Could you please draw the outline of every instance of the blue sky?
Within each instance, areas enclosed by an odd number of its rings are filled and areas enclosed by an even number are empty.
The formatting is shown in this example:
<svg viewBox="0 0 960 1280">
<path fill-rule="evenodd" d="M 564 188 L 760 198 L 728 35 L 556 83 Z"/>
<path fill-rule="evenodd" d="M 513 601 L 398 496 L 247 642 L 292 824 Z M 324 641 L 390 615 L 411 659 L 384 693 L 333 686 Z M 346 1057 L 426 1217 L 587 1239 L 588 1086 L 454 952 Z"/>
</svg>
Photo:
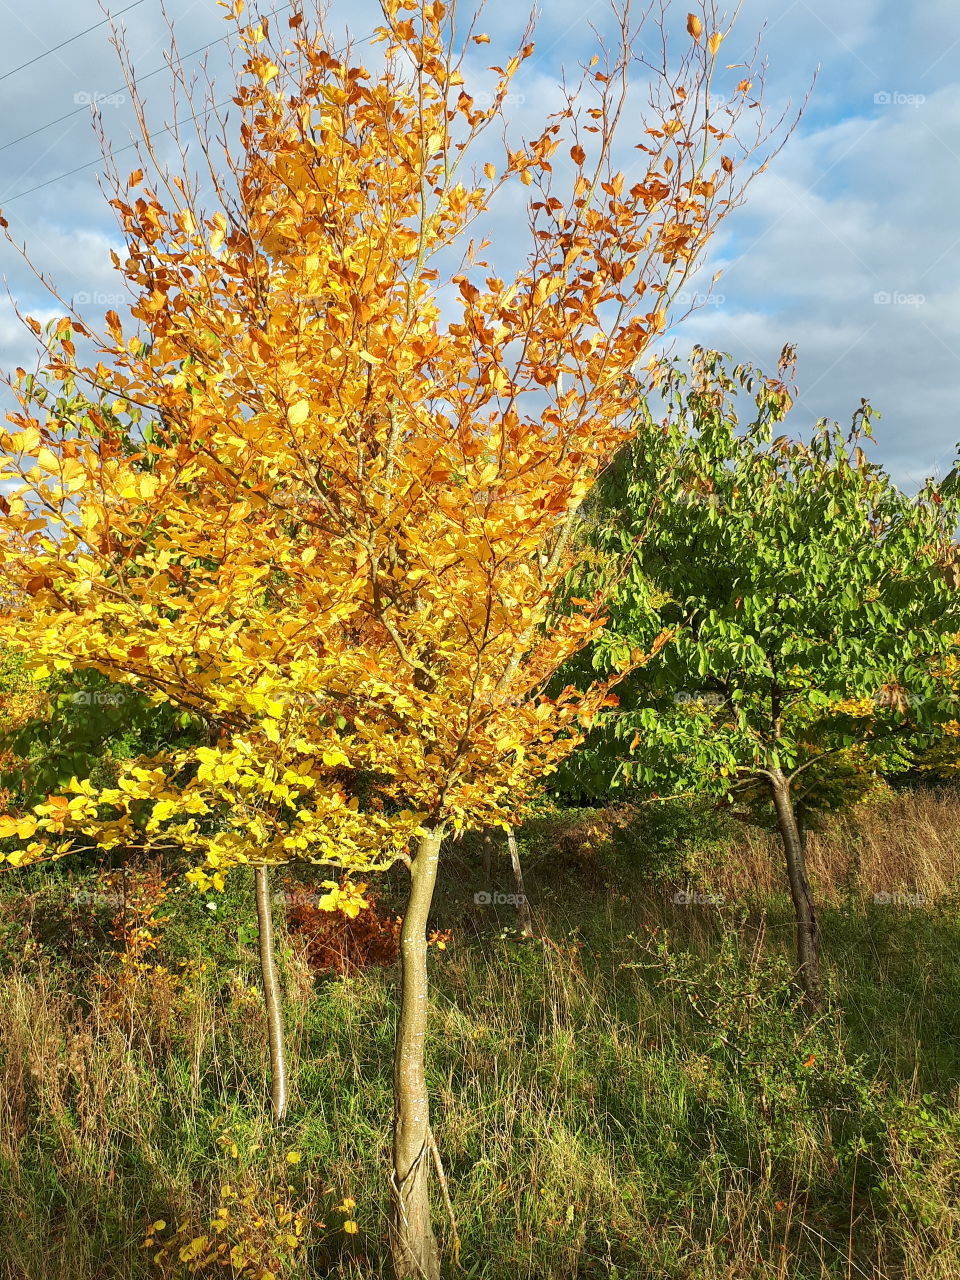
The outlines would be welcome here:
<svg viewBox="0 0 960 1280">
<path fill-rule="evenodd" d="M 724 53 L 731 63 L 747 55 L 761 27 L 767 67 L 765 102 L 772 115 L 801 102 L 817 72 L 809 107 L 779 157 L 751 188 L 744 206 L 725 221 L 711 247 L 697 292 L 722 267 L 713 297 L 672 334 L 678 353 L 699 341 L 771 370 L 784 343 L 798 344 L 800 400 L 789 422 L 800 433 L 819 415 L 846 421 L 864 396 L 879 410 L 878 454 L 907 488 L 950 469 L 960 437 L 960 233 L 955 212 L 960 192 L 960 9 L 955 0 L 927 0 L 919 7 L 888 0 L 745 1 Z M 5 3 L 0 61 L 0 204 L 16 240 L 27 243 L 35 265 L 53 278 L 66 296 L 88 297 L 82 309 L 95 318 L 123 295 L 110 266 L 108 249 L 118 244 L 115 222 L 98 185 L 99 151 L 87 103 L 98 96 L 104 130 L 117 150 L 130 140 L 131 113 L 120 70 L 107 26 L 100 26 L 20 71 L 19 66 L 102 19 L 98 6 L 36 0 L 29 6 Z M 544 116 L 559 105 L 557 79 L 564 64 L 572 80 L 597 46 L 591 23 L 602 33 L 611 29 L 609 0 L 551 0 L 536 25 L 536 54 L 514 83 L 516 99 L 507 110 L 512 137 L 531 136 Z M 162 68 L 169 35 L 157 0 L 141 0 L 119 16 L 139 75 Z M 482 85 L 485 67 L 509 58 L 525 23 L 527 8 L 513 0 L 489 0 L 478 27 L 492 36 L 467 66 Z M 213 0 L 166 0 L 182 54 L 221 37 L 226 25 Z M 20 308 L 42 317 L 57 310 L 13 249 L 0 240 L 0 270 Z M 494 242 L 487 257 L 504 275 L 527 245 L 517 234 L 517 205 L 491 213 Z M 370 34 L 380 12 L 372 0 L 331 0 L 326 25 L 340 37 L 348 27 L 358 40 Z M 27 360 L 32 347 L 7 299 L 0 296 L 0 365 Z M 166 70 L 143 83 L 154 122 L 170 119 Z M 209 73 L 227 98 L 230 79 L 223 42 L 207 51 Z M 685 43 L 686 3 L 668 8 L 668 28 L 679 52 Z M 628 166 L 636 117 L 624 121 L 623 158 Z M 68 113 L 68 118 L 24 140 L 15 140 Z M 377 55 L 366 44 L 357 53 L 371 67 Z M 121 170 L 134 166 L 131 153 L 118 159 Z M 283 8 L 277 0 L 265 0 L 264 11 Z M 461 14 L 473 12 L 471 0 L 460 0 Z M 112 0 L 117 14 L 130 0 Z"/>
</svg>

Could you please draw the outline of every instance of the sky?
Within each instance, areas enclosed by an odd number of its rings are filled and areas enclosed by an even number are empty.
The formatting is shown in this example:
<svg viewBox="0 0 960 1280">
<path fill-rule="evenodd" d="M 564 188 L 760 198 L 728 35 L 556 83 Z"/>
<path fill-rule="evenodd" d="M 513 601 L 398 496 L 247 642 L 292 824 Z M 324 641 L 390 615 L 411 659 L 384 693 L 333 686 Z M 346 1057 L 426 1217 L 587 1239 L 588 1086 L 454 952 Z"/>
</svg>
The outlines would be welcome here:
<svg viewBox="0 0 960 1280">
<path fill-rule="evenodd" d="M 781 152 L 750 187 L 744 204 L 723 222 L 688 293 L 700 305 L 668 334 L 672 350 L 682 355 L 696 342 L 773 373 L 782 346 L 796 344 L 800 395 L 787 429 L 802 435 L 819 416 L 846 422 L 865 397 L 878 412 L 876 455 L 907 490 L 952 469 L 960 439 L 960 227 L 955 212 L 960 194 L 960 7 L 955 0 L 929 0 L 915 6 L 892 0 L 744 0 L 723 52 L 729 63 L 746 59 L 759 33 L 767 65 L 763 101 L 771 119 L 810 100 Z M 94 321 L 110 306 L 122 311 L 128 297 L 110 265 L 109 250 L 121 244 L 102 178 L 104 168 L 93 124 L 94 105 L 123 172 L 136 166 L 131 105 L 104 12 L 112 13 L 124 34 L 154 125 L 171 121 L 167 53 L 172 26 L 186 74 L 198 72 L 204 59 L 218 102 L 229 98 L 232 83 L 222 8 L 206 0 L 111 0 L 107 9 L 57 0 L 34 0 L 30 5 L 1 3 L 4 38 L 0 55 L 0 206 L 16 242 L 27 246 L 33 265 Z M 559 107 L 561 73 L 573 80 L 612 28 L 611 0 L 548 0 L 534 30 L 535 53 L 515 79 L 505 112 L 512 139 L 536 136 L 546 115 Z M 0 367 L 31 361 L 33 346 L 14 308 L 44 319 L 62 312 L 15 249 L 0 239 Z M 470 89 L 491 83 L 490 64 L 504 63 L 515 50 L 529 12 L 519 0 L 489 0 L 476 28 L 490 34 L 491 44 L 473 47 L 465 68 Z M 490 210 L 488 262 L 506 279 L 528 250 L 520 201 L 533 189 L 518 187 Z M 375 0 L 331 0 L 325 25 L 339 41 L 349 32 L 357 42 L 357 58 L 373 70 L 378 47 L 365 42 L 380 18 Z M 629 187 L 634 145 L 644 124 L 639 90 L 624 117 L 619 154 Z M 666 30 L 678 54 L 684 51 L 687 3 L 669 4 Z M 262 10 L 284 16 L 282 0 L 263 0 Z M 473 0 L 459 0 L 464 19 L 474 12 Z M 638 42 L 654 39 L 648 26 Z"/>
</svg>

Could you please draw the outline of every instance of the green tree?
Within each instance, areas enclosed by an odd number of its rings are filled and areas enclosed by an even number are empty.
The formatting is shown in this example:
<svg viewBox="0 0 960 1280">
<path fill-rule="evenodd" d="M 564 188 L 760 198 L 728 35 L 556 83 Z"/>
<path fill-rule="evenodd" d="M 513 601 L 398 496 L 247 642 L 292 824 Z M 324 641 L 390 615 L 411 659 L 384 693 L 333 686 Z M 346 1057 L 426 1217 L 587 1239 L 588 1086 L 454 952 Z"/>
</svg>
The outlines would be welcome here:
<svg viewBox="0 0 960 1280">
<path fill-rule="evenodd" d="M 782 841 L 796 918 L 799 977 L 811 1005 L 820 999 L 821 981 L 817 916 L 805 864 L 803 830 L 805 816 L 850 802 L 878 772 L 930 737 L 935 725 L 955 715 L 955 695 L 947 676 L 960 638 L 960 598 L 941 571 L 960 517 L 958 499 L 928 484 L 915 498 L 904 494 L 862 448 L 871 433 L 872 409 L 862 401 L 849 431 L 822 419 L 804 441 L 774 434 L 793 402 L 785 379 L 792 374 L 793 352 L 785 348 L 777 378 L 765 378 L 747 365 L 728 370 L 725 356 L 696 348 L 689 377 L 666 365 L 660 390 L 668 413 L 656 434 L 649 404 L 643 410 L 650 428 L 622 452 L 586 503 L 580 537 L 593 551 L 589 569 L 567 584 L 573 594 L 614 582 L 606 630 L 589 655 L 594 670 L 609 668 L 667 628 L 673 640 L 622 685 L 620 707 L 601 716 L 588 742 L 559 782 L 594 794 L 601 785 L 638 785 L 661 794 L 693 790 L 754 805 L 760 786 Z M 743 391 L 754 400 L 753 420 L 741 427 L 735 407 Z"/>
</svg>

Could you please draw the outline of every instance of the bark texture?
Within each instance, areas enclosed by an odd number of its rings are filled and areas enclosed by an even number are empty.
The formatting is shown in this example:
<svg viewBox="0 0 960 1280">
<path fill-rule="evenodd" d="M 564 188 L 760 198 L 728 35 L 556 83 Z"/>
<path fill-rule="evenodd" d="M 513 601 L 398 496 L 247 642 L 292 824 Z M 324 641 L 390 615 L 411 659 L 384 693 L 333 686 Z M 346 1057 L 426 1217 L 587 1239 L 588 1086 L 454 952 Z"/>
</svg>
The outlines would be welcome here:
<svg viewBox="0 0 960 1280">
<path fill-rule="evenodd" d="M 428 983 L 426 929 L 436 881 L 442 832 L 434 829 L 422 836 L 411 866 L 410 890 L 400 938 L 401 994 L 394 1063 L 395 1108 L 393 1154 L 391 1222 L 391 1248 L 395 1280 L 440 1280 L 439 1254 L 432 1223 L 430 1197 L 431 1134 L 425 1064 Z"/>
<path fill-rule="evenodd" d="M 514 829 L 510 827 L 508 834 L 508 844 L 518 899 L 518 919 L 522 933 L 527 937 L 534 937 L 533 922 L 528 900 L 525 893 L 522 871 Z"/>
<path fill-rule="evenodd" d="M 787 777 L 776 767 L 769 770 L 770 785 L 780 834 L 786 857 L 788 875 L 796 922 L 796 944 L 799 978 L 808 1005 L 814 1009 L 821 1003 L 822 985 L 819 932 L 814 902 L 806 870 L 805 850 L 806 844 L 805 836 L 798 823 Z"/>
<path fill-rule="evenodd" d="M 271 1070 L 271 1100 L 275 1119 L 281 1121 L 285 1118 L 288 1104 L 288 1080 L 281 1001 L 277 974 L 269 871 L 266 865 L 258 864 L 254 869 L 261 974 L 265 1003 Z"/>
</svg>

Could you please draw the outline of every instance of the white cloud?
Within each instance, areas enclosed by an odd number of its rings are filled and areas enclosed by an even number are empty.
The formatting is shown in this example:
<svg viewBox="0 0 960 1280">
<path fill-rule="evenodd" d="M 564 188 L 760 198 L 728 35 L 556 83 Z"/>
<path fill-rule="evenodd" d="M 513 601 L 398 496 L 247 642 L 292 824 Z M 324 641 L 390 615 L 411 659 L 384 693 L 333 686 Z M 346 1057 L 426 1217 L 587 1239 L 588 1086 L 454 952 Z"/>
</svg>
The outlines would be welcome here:
<svg viewBox="0 0 960 1280">
<path fill-rule="evenodd" d="M 956 59 L 960 46 L 960 11 L 953 0 L 906 6 L 898 0 L 785 0 L 773 10 L 765 0 L 745 0 L 736 30 L 722 47 L 724 61 L 740 62 L 749 54 L 756 31 L 766 22 L 767 100 L 775 116 L 788 98 L 799 103 L 817 66 L 821 68 L 813 100 L 794 138 L 717 235 L 702 279 L 724 266 L 716 291 L 725 299 L 692 315 L 677 335 L 678 345 L 706 342 L 771 369 L 784 342 L 798 343 L 801 392 L 797 428 L 816 415 L 846 419 L 864 395 L 884 414 L 877 431 L 881 455 L 907 484 L 950 466 L 959 432 L 952 409 L 960 367 L 960 233 L 954 224 L 960 174 L 960 97 Z M 116 235 L 112 214 L 97 187 L 97 164 L 20 200 L 9 198 L 95 158 L 99 149 L 83 111 L 26 141 L 0 150 L 0 202 L 18 240 L 27 239 L 37 264 L 53 274 L 65 293 L 112 294 L 119 289 L 106 254 Z M 4 125 L 0 146 L 75 108 L 75 95 L 111 93 L 123 81 L 103 27 L 29 69 L 0 80 Z M 536 57 L 517 76 L 509 137 L 532 136 L 562 103 L 556 79 L 562 61 L 572 83 L 597 44 L 590 23 L 611 35 L 609 0 L 550 0 L 538 24 Z M 6 23 L 2 73 L 90 22 L 62 0 L 37 0 Z M 495 241 L 486 254 L 494 273 L 509 275 L 529 249 L 520 188 L 493 206 L 486 226 Z M 491 35 L 491 44 L 471 47 L 467 66 L 473 71 L 506 61 L 524 29 L 528 7 L 492 0 L 477 24 Z M 123 18 L 140 75 L 162 65 L 167 31 L 156 7 L 146 2 Z M 223 34 L 221 11 L 205 0 L 168 0 L 183 53 Z M 364 38 L 381 19 L 374 0 L 332 0 L 327 26 Z M 29 311 L 46 304 L 30 275 L 8 247 L 1 261 L 12 290 Z M 104 127 L 117 148 L 127 142 L 131 121 L 128 101 L 102 105 Z M 163 119 L 168 101 L 165 72 L 146 81 L 152 118 Z M 0 343 L 4 365 L 20 356 L 6 311 L 0 310 Z M 676 4 L 669 19 L 679 49 L 683 47 L 686 6 Z M 628 163 L 637 119 L 631 108 L 619 152 Z M 224 74 L 223 44 L 209 50 L 211 73 Z M 882 293 L 923 296 L 923 303 L 873 301 Z M 564 152 L 557 152 L 558 187 L 565 186 Z M 362 59 L 373 69 L 379 51 L 367 44 Z M 458 19 L 461 29 L 472 4 L 467 0 Z"/>
</svg>

